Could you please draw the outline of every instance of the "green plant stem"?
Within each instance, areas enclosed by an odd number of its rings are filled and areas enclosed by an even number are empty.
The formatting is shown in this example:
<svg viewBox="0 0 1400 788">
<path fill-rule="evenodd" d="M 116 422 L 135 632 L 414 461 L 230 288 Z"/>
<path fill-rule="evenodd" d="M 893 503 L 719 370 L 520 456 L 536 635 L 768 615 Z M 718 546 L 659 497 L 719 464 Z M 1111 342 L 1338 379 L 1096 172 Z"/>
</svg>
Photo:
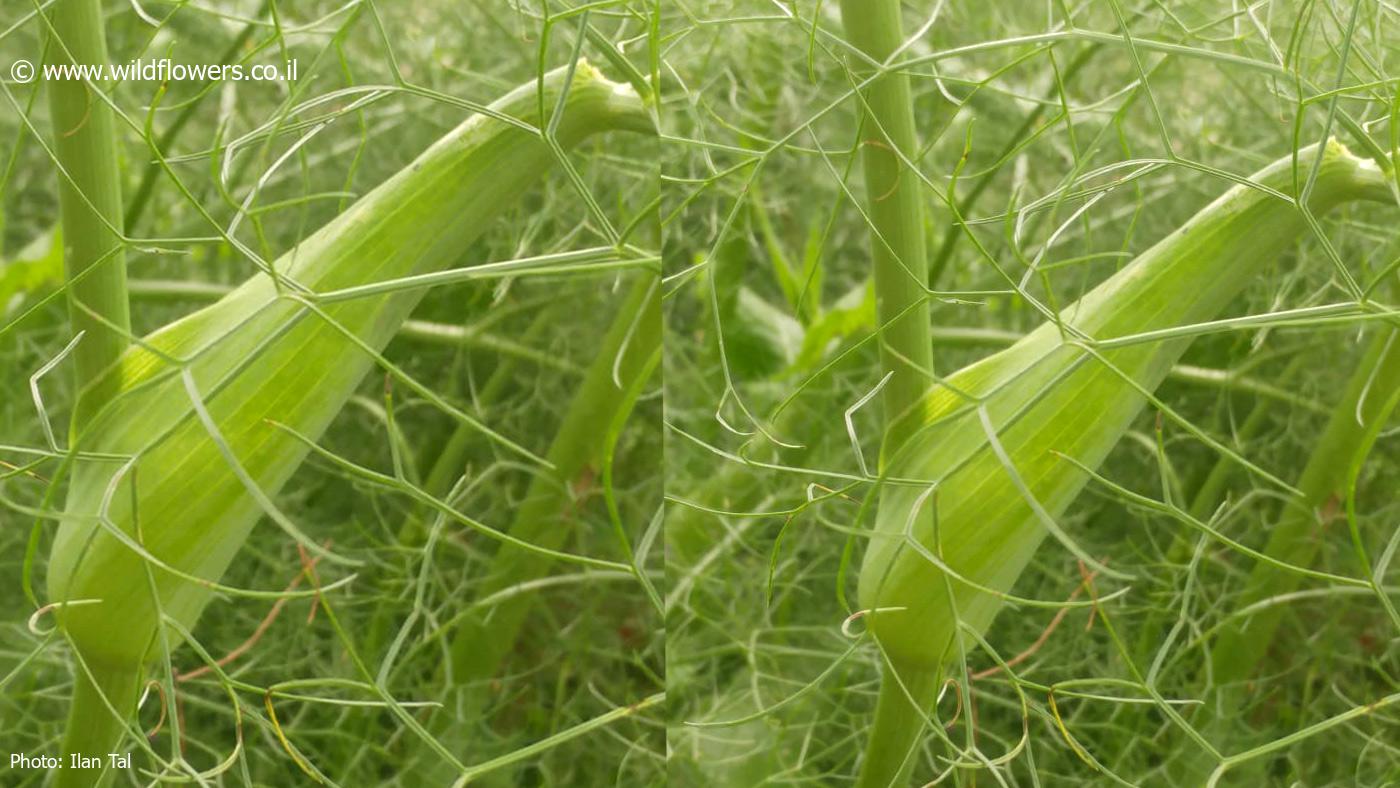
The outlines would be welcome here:
<svg viewBox="0 0 1400 788">
<path fill-rule="evenodd" d="M 569 527 L 576 483 L 601 463 L 608 448 L 609 426 L 626 416 L 635 403 L 635 393 L 654 369 L 661 339 L 660 284 L 656 275 L 641 275 L 621 305 L 561 423 L 547 456 L 554 469 L 534 477 L 507 530 L 512 536 L 549 549 L 560 549 L 575 530 Z M 493 678 L 512 651 L 535 599 L 533 594 L 517 594 L 486 607 L 473 607 L 452 636 L 449 661 L 453 685 L 461 686 Z M 476 595 L 479 599 L 547 574 L 552 562 L 537 555 L 503 546 L 494 556 Z M 480 718 L 484 695 L 470 689 L 455 714 L 439 717 L 440 725 L 453 725 L 448 734 L 454 750 L 471 747 L 475 741 L 473 724 Z M 445 764 L 436 762 L 434 778 L 445 782 L 458 776 L 445 773 Z M 508 783 L 511 778 L 509 773 L 487 777 L 491 785 Z"/>
<path fill-rule="evenodd" d="M 1296 486 L 1304 494 L 1301 499 L 1288 503 L 1263 552 L 1270 557 L 1296 566 L 1311 567 L 1324 540 L 1317 535 L 1325 525 L 1326 509 L 1344 499 L 1352 470 L 1370 448 L 1375 429 L 1389 419 L 1397 403 L 1396 391 L 1400 391 L 1400 329 L 1384 326 L 1370 343 L 1312 451 Z M 1266 657 L 1288 606 L 1276 605 L 1259 610 L 1248 617 L 1229 619 L 1217 634 L 1210 653 L 1212 683 L 1219 691 L 1215 701 L 1202 706 L 1191 722 L 1209 736 L 1249 704 L 1249 687 L 1244 683 Z M 1267 563 L 1257 562 L 1234 606 L 1242 608 L 1295 590 L 1301 579 L 1295 574 L 1282 572 Z M 1203 750 L 1196 749 L 1175 764 L 1175 775 L 1184 784 L 1203 781 L 1217 764 Z"/>
<path fill-rule="evenodd" d="M 861 161 L 866 187 L 866 210 L 870 223 L 882 367 L 888 375 L 882 392 L 885 426 L 881 456 L 892 456 L 902 445 L 904 433 L 888 429 L 922 399 L 934 370 L 927 295 L 928 257 L 919 179 L 908 170 L 918 151 L 908 75 L 901 72 L 878 75 L 860 93 L 863 108 L 860 137 Z M 914 759 L 905 757 L 923 729 L 922 716 L 894 680 L 889 669 L 919 677 L 905 683 L 921 690 L 936 678 L 921 669 L 907 671 L 893 661 L 882 677 L 876 720 L 862 767 L 861 787 L 898 785 L 907 782 Z M 884 63 L 904 42 L 900 0 L 841 0 L 842 23 L 849 43 L 875 63 Z M 875 73 L 871 64 L 852 56 L 851 72 L 862 81 Z M 928 692 L 912 691 L 914 700 L 923 702 Z"/>
<path fill-rule="evenodd" d="M 104 374 L 116 362 L 129 343 L 130 322 L 126 280 L 121 181 L 114 114 L 110 106 L 86 82 L 57 80 L 48 83 L 54 154 L 59 168 L 59 194 L 70 319 L 73 334 L 84 334 L 73 355 L 77 399 L 71 419 L 74 435 L 86 428 L 92 415 L 118 392 L 121 380 Z M 134 707 L 141 676 L 140 668 L 93 666 L 91 678 L 79 667 L 62 748 L 63 764 L 75 753 L 100 759 L 99 769 L 64 768 L 56 773 L 55 786 L 93 786 L 102 781 L 108 753 L 116 750 L 124 732 L 124 721 L 107 707 L 129 713 Z M 106 65 L 108 58 L 100 0 L 59 0 L 48 10 L 48 62 L 54 64 Z"/>
<path fill-rule="evenodd" d="M 1191 500 L 1188 513 L 1198 521 L 1206 521 L 1224 499 L 1227 484 L 1240 470 L 1237 464 L 1227 457 L 1222 456 L 1217 458 Z M 1166 626 L 1169 611 L 1152 611 L 1142 627 L 1135 651 L 1141 661 L 1150 663 L 1154 654 L 1162 645 L 1161 637 Z M 1261 397 L 1255 403 L 1238 431 L 1238 443 L 1243 444 L 1252 438 L 1264 425 L 1272 410 L 1273 400 Z M 1188 560 L 1194 547 L 1194 539 L 1199 536 L 1183 529 L 1177 533 L 1166 553 L 1168 565 L 1181 565 Z M 1280 383 L 1290 380 L 1301 361 L 1300 357 L 1293 360 L 1279 378 Z"/>
<path fill-rule="evenodd" d="M 48 85 L 55 154 L 60 167 L 59 190 L 72 329 L 85 335 L 73 353 L 78 391 L 83 392 L 74 410 L 73 428 L 80 431 L 96 411 L 118 391 L 121 381 L 114 376 L 102 377 L 129 344 L 130 326 L 122 221 L 122 196 L 115 122 L 112 108 L 83 81 L 53 80 Z M 50 64 L 106 65 L 108 60 L 100 0 L 59 0 L 49 9 L 47 17 L 52 36 L 47 48 Z"/>
<path fill-rule="evenodd" d="M 110 782 L 110 775 L 108 754 L 125 751 L 119 745 L 125 733 L 125 718 L 134 711 L 140 688 L 140 676 L 123 667 L 112 669 L 91 663 L 88 667 L 91 675 L 80 666 L 75 671 L 75 686 L 62 748 L 62 768 L 55 771 L 53 788 L 89 788 Z M 97 759 L 99 768 L 73 768 L 69 759 L 72 754 Z"/>
<path fill-rule="evenodd" d="M 575 529 L 567 527 L 576 486 L 602 460 L 609 434 L 608 426 L 634 404 L 627 394 L 651 368 L 651 357 L 658 351 L 660 340 L 660 287 L 653 275 L 640 277 L 620 309 L 564 418 L 547 455 L 554 470 L 534 477 L 508 531 L 513 536 L 550 549 L 559 549 Z M 514 645 L 534 599 L 533 594 L 514 595 L 468 617 L 454 635 L 451 649 L 454 681 L 460 684 L 492 678 Z M 547 558 L 503 545 L 496 554 L 477 592 L 483 597 L 546 574 L 552 562 Z"/>
<path fill-rule="evenodd" d="M 940 684 L 937 672 L 917 669 L 898 669 L 904 686 L 895 681 L 892 666 L 887 666 L 885 676 L 881 682 L 874 724 L 855 788 L 897 788 L 908 785 L 917 758 L 914 753 L 926 724 L 926 711 L 934 704 Z"/>
<path fill-rule="evenodd" d="M 891 72 L 877 77 L 860 93 L 864 108 L 860 141 L 867 200 L 865 208 L 871 227 L 872 255 L 880 325 L 882 367 L 892 375 L 882 391 L 887 424 L 920 400 L 929 385 L 933 362 L 927 291 L 928 265 L 920 181 L 908 168 L 918 151 L 908 75 Z M 899 0 L 842 0 L 842 21 L 849 42 L 876 63 L 883 63 L 904 41 Z M 853 56 L 850 69 L 857 79 L 866 79 L 876 72 L 867 62 Z M 887 434 L 884 452 L 892 453 L 899 439 Z"/>
<path fill-rule="evenodd" d="M 1394 393 L 1400 389 L 1400 329 L 1385 328 L 1374 337 L 1311 454 L 1296 486 L 1305 495 L 1301 501 L 1290 503 L 1273 529 L 1264 552 L 1271 557 L 1298 566 L 1311 566 L 1323 541 L 1315 536 L 1324 525 L 1316 510 L 1344 500 L 1351 469 L 1358 453 L 1369 448 L 1368 432 L 1377 424 L 1387 421 L 1394 407 Z M 1274 605 L 1243 619 L 1234 619 L 1218 634 L 1212 654 L 1213 678 L 1217 686 L 1246 679 L 1266 653 L 1287 607 Z M 1243 607 L 1296 589 L 1301 578 L 1261 562 L 1255 565 L 1238 604 Z"/>
</svg>

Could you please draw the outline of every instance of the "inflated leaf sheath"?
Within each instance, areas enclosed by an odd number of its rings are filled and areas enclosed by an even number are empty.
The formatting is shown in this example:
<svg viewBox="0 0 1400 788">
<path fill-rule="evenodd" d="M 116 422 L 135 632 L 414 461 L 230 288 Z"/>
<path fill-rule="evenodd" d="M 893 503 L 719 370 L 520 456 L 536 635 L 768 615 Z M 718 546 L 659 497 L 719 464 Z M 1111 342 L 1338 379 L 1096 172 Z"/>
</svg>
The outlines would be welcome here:
<svg viewBox="0 0 1400 788">
<path fill-rule="evenodd" d="M 1009 348 L 958 371 L 927 394 L 920 410 L 892 427 L 913 435 L 894 456 L 882 458 L 882 471 L 889 479 L 918 480 L 919 484 L 886 483 L 859 582 L 860 603 L 884 649 L 896 666 L 934 671 L 949 658 L 959 619 L 984 632 L 1002 605 L 1002 598 L 952 578 L 950 600 L 943 571 L 903 539 L 905 530 L 961 577 L 1001 593 L 1009 590 L 1049 531 L 1045 519 L 1060 517 L 1087 481 L 1086 473 L 1056 453 L 1096 468 L 1145 406 L 1144 391 L 1154 390 L 1191 341 L 1188 335 L 1098 349 L 1102 362 L 1074 340 L 1076 332 L 1098 341 L 1213 320 L 1249 282 L 1294 244 L 1308 225 L 1295 202 L 1280 195 L 1293 193 L 1294 169 L 1291 155 L 1253 175 L 1254 186 L 1236 185 L 1178 229 L 1059 314 L 1062 327 L 1049 321 Z M 1378 168 L 1329 142 L 1308 203 L 1315 216 L 1351 199 L 1390 199 L 1385 180 Z M 1298 152 L 1299 178 L 1305 181 L 1316 147 Z M 1039 515 L 1029 502 L 1026 491 L 1043 511 Z"/>
<path fill-rule="evenodd" d="M 146 578 L 148 562 L 96 521 L 107 497 L 106 522 L 135 538 L 158 560 L 190 576 L 218 580 L 265 511 L 236 473 L 199 415 L 182 371 L 148 348 L 178 359 L 197 359 L 188 367 L 198 396 L 226 447 L 260 491 L 272 497 L 306 457 L 307 446 L 268 422 L 274 421 L 318 438 L 369 370 L 374 359 L 339 329 L 305 306 L 285 280 L 281 292 L 266 273 L 255 276 L 222 300 L 150 335 L 113 369 L 123 392 L 75 441 L 83 452 L 138 457 L 134 464 L 84 459 L 74 467 L 65 518 L 54 541 L 48 576 L 50 600 L 102 600 L 61 611 L 60 622 L 88 665 L 103 671 L 129 670 L 144 663 L 158 628 L 158 608 L 190 628 L 211 598 L 209 588 L 152 565 L 154 599 Z M 272 265 L 279 275 L 315 293 L 440 270 L 459 260 L 491 220 L 556 164 L 555 155 L 536 132 L 478 113 Z M 650 131 L 651 121 L 635 91 L 607 80 L 586 62 L 577 64 L 554 136 L 564 150 L 593 133 L 614 130 Z M 420 289 L 323 304 L 322 312 L 369 347 L 381 350 L 409 315 L 423 293 Z M 491 105 L 495 112 L 539 129 L 538 106 L 554 109 L 569 73 L 562 68 L 545 77 L 543 102 L 533 80 Z"/>
</svg>

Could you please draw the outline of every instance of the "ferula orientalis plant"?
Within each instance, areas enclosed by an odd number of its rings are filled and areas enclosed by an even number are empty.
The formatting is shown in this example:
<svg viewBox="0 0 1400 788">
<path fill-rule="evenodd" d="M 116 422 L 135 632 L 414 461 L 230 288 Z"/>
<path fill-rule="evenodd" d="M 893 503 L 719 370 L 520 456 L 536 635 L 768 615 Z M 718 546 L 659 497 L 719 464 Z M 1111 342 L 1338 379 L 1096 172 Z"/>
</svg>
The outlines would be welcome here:
<svg viewBox="0 0 1400 788">
<path fill-rule="evenodd" d="M 933 383 L 920 404 L 889 427 L 910 437 L 880 463 L 883 481 L 875 527 L 859 575 L 859 603 L 897 681 L 884 681 L 871 748 L 886 763 L 866 763 L 863 786 L 890 785 L 908 770 L 915 738 L 926 722 L 923 714 L 909 712 L 908 698 L 928 704 L 971 634 L 983 633 L 1010 596 L 1008 592 L 1045 537 L 1052 534 L 1079 559 L 1108 576 L 1121 576 L 1082 552 L 1057 522 L 1193 339 L 1193 332 L 1172 330 L 1212 320 L 1255 277 L 1294 243 L 1309 226 L 1302 207 L 1290 195 L 1320 151 L 1321 157 L 1306 209 L 1316 216 L 1350 200 L 1390 200 L 1390 185 L 1378 166 L 1331 142 L 1286 156 L 1225 193 L 1181 227 L 1012 346 Z"/>
<path fill-rule="evenodd" d="M 546 122 L 564 151 L 592 134 L 616 130 L 649 132 L 652 119 L 632 87 L 613 83 L 585 61 L 521 86 L 448 134 L 409 165 L 260 273 L 217 302 L 142 339 L 104 374 L 119 393 L 72 439 L 71 483 L 65 513 L 53 544 L 48 574 L 49 597 L 79 660 L 67 751 L 106 754 L 116 742 L 134 707 L 148 661 L 158 655 L 163 620 L 187 629 L 193 626 L 256 522 L 267 515 L 307 547 L 342 565 L 352 563 L 307 540 L 271 501 L 354 390 L 423 294 L 424 276 L 448 267 L 502 209 L 555 165 L 557 152 L 540 135 Z M 545 461 L 491 433 L 508 450 L 539 466 Z M 61 772 L 65 781 L 88 779 L 77 770 Z M 621 249 L 612 266 L 633 265 Z M 562 114 L 540 118 L 540 107 Z M 595 254 L 579 264 L 599 265 Z"/>
</svg>

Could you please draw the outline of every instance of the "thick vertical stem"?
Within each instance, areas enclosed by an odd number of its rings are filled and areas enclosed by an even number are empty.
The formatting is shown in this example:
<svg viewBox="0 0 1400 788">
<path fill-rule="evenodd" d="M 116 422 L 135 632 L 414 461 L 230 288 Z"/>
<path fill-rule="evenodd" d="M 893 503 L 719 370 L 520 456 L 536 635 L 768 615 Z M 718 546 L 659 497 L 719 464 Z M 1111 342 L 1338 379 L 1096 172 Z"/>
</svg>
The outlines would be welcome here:
<svg viewBox="0 0 1400 788">
<path fill-rule="evenodd" d="M 122 223 L 123 210 L 114 112 L 86 81 L 57 79 L 48 84 L 54 150 L 58 165 L 65 266 L 72 331 L 85 334 L 74 353 L 78 399 L 73 416 L 73 430 L 80 431 L 91 417 L 116 391 L 120 381 L 114 376 L 101 377 L 127 347 L 130 327 Z M 79 666 L 75 673 L 75 688 L 63 743 L 64 768 L 56 772 L 55 785 L 60 788 L 97 785 L 105 769 L 74 768 L 69 756 L 93 757 L 104 766 L 123 735 L 124 718 L 134 709 L 140 670 L 115 669 L 93 664 L 91 677 Z M 106 66 L 108 57 L 99 0 L 58 0 L 46 16 L 52 35 L 47 47 L 49 63 Z"/>
<path fill-rule="evenodd" d="M 936 700 L 939 681 L 936 672 L 921 670 L 899 670 L 899 677 L 903 682 L 903 688 L 895 679 L 893 670 L 887 670 L 881 683 L 874 725 L 865 754 L 856 788 L 901 788 L 908 785 L 917 757 L 916 749 L 925 726 L 926 712 Z"/>
<path fill-rule="evenodd" d="M 918 152 L 909 81 L 903 72 L 880 75 L 860 92 L 864 107 L 861 138 L 862 162 L 867 194 L 866 213 L 870 220 L 878 314 L 881 325 L 881 347 L 884 370 L 893 373 L 882 392 L 887 423 L 906 411 L 925 394 L 933 366 L 927 288 L 928 265 L 920 181 L 908 166 Z M 882 63 L 904 42 L 899 0 L 842 0 L 842 18 L 848 41 L 876 63 Z M 867 61 L 852 57 L 852 74 L 861 81 L 877 72 Z M 886 445 L 886 454 L 898 446 Z"/>
<path fill-rule="evenodd" d="M 886 429 L 881 456 L 892 456 L 902 440 L 902 434 L 887 428 L 922 398 L 933 370 L 929 307 L 927 301 L 928 262 L 919 180 L 910 168 L 918 150 L 909 80 L 904 73 L 881 73 L 860 91 L 863 106 L 860 143 L 871 237 L 883 369 L 890 375 L 882 392 Z M 909 755 L 923 729 L 923 717 L 888 669 L 882 679 L 877 715 L 862 768 L 859 788 L 882 788 L 907 784 L 914 760 Z M 873 62 L 883 64 L 904 42 L 900 0 L 841 0 L 842 20 L 848 42 Z M 937 677 L 924 671 L 906 671 L 895 665 L 915 701 L 928 704 Z M 853 56 L 850 67 L 855 78 L 863 81 L 877 73 L 871 63 Z"/>
<path fill-rule="evenodd" d="M 110 761 L 109 754 L 126 752 L 119 745 L 124 733 L 126 719 L 134 711 L 140 685 L 140 673 L 122 669 L 113 670 L 97 665 L 90 665 L 91 677 L 80 665 L 75 671 L 75 687 L 62 747 L 62 768 L 55 771 L 54 788 L 87 788 L 108 783 Z M 97 763 L 96 768 L 80 768 L 71 759 L 80 755 L 79 763 Z"/>
<path fill-rule="evenodd" d="M 114 112 L 86 81 L 53 79 L 48 85 L 56 158 L 63 171 L 60 175 L 60 200 L 71 323 L 74 333 L 85 332 L 74 354 L 78 388 L 82 394 L 74 413 L 74 427 L 77 431 L 115 392 L 120 382 L 113 375 L 94 383 L 127 347 L 130 326 L 122 229 L 123 211 Z M 108 56 L 99 0 L 58 0 L 47 13 L 53 36 L 48 44 L 48 61 L 54 64 L 107 66 Z"/>
</svg>

